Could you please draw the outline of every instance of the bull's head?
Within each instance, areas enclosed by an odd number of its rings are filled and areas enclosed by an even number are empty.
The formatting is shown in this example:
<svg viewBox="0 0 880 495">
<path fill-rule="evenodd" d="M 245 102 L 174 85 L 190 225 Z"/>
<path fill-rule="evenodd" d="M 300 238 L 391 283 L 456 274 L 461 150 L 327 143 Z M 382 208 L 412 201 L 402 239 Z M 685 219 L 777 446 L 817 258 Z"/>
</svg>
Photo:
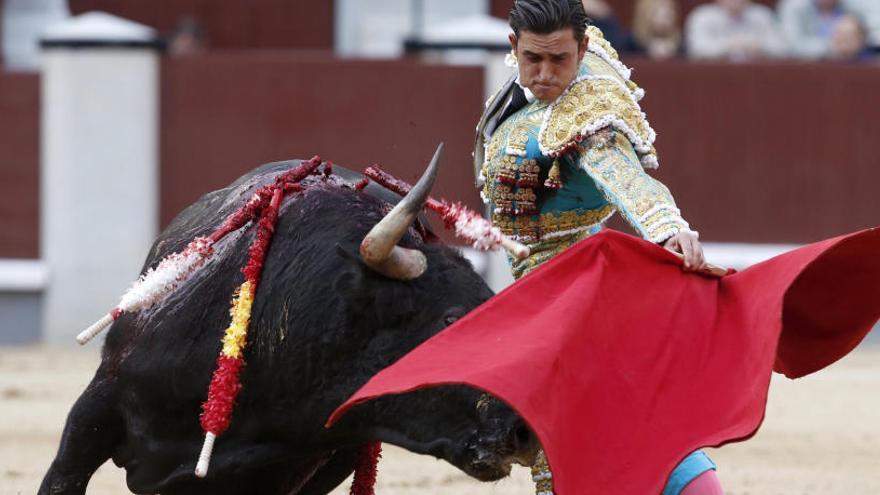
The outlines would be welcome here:
<svg viewBox="0 0 880 495">
<path fill-rule="evenodd" d="M 362 324 L 377 334 L 363 349 L 362 359 L 369 361 L 382 357 L 385 361 L 367 366 L 376 372 L 401 356 L 400 352 L 413 348 L 493 295 L 464 259 L 448 246 L 434 244 L 412 249 L 397 245 L 407 233 L 426 202 L 436 175 L 442 150 L 441 144 L 421 178 L 406 197 L 374 226 L 360 244 L 360 256 L 370 270 L 384 277 L 369 277 L 377 284 L 374 290 L 366 290 L 366 283 L 353 292 L 348 302 L 365 293 L 377 293 L 376 299 L 356 311 Z M 471 388 L 452 385 L 423 390 L 397 396 L 381 398 L 356 408 L 345 416 L 333 429 L 344 436 L 354 435 L 364 439 L 377 439 L 403 447 L 411 451 L 443 458 L 477 479 L 491 481 L 506 476 L 513 462 L 529 465 L 534 461 L 538 446 L 534 435 L 521 418 L 505 404 Z"/>
<path fill-rule="evenodd" d="M 470 476 L 481 481 L 495 481 L 510 474 L 511 466 L 515 463 L 528 466 L 534 463 L 539 447 L 536 437 L 524 421 L 509 406 L 498 400 L 471 388 L 457 385 L 446 385 L 398 395 L 382 397 L 357 407 L 342 417 L 338 426 L 342 428 L 355 424 L 369 424 L 367 430 L 362 432 L 367 438 L 376 439 L 402 447 L 410 451 L 446 460 Z"/>
<path fill-rule="evenodd" d="M 347 442 L 362 442 L 377 440 L 399 446 L 415 453 L 429 455 L 446 460 L 470 476 L 482 481 L 494 481 L 509 475 L 513 463 L 529 466 L 535 462 L 539 446 L 536 436 L 520 416 L 503 402 L 469 387 L 458 385 L 444 385 L 392 396 L 385 396 L 355 407 L 334 424 L 331 435 L 345 438 Z"/>
</svg>

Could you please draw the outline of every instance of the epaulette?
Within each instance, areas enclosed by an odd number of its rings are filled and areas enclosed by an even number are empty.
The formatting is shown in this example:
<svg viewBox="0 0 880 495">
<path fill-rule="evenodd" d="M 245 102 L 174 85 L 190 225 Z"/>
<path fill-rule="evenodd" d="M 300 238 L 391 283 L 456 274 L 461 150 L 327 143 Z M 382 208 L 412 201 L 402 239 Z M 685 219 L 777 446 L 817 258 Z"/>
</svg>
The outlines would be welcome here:
<svg viewBox="0 0 880 495">
<path fill-rule="evenodd" d="M 654 143 L 656 136 L 638 102 L 644 95 L 644 91 L 630 80 L 631 70 L 621 62 L 617 53 L 597 27 L 589 26 L 586 33 L 589 38 L 588 49 L 575 80 L 569 87 L 546 111 L 538 139 L 541 151 L 546 155 L 555 157 L 562 156 L 579 145 L 581 141 L 600 130 L 611 127 L 625 135 L 632 144 L 644 168 L 657 168 L 658 162 Z"/>
</svg>

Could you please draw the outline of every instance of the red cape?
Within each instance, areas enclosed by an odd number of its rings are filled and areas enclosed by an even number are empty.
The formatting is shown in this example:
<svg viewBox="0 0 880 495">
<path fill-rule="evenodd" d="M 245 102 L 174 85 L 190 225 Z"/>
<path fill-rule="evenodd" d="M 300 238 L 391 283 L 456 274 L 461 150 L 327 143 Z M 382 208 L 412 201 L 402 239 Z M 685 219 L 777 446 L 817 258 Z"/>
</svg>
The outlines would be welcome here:
<svg viewBox="0 0 880 495">
<path fill-rule="evenodd" d="M 588 493 L 631 495 L 660 493 L 671 470 L 686 454 L 705 446 L 716 446 L 753 435 L 763 418 L 772 369 L 794 379 L 816 371 L 843 357 L 863 339 L 880 316 L 880 229 L 873 229 L 805 246 L 719 280 L 682 272 L 678 258 L 654 244 L 610 230 L 580 243 L 528 275 L 378 374 L 334 413 L 330 423 L 354 405 L 376 397 L 441 384 L 467 384 L 486 391 L 508 403 L 529 423 L 544 447 L 552 469 L 556 495 Z"/>
</svg>

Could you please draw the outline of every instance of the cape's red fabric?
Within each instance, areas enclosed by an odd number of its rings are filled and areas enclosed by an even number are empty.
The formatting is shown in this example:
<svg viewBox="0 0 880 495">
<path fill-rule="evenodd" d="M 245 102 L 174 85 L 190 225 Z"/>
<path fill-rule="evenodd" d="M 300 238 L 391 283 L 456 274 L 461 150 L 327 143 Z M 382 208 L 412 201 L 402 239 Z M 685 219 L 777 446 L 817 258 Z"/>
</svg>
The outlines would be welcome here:
<svg viewBox="0 0 880 495">
<path fill-rule="evenodd" d="M 719 280 L 683 272 L 675 255 L 641 239 L 611 231 L 598 234 L 553 259 L 374 377 L 331 416 L 331 423 L 353 405 L 386 394 L 399 393 L 433 385 L 456 383 L 476 386 L 507 402 L 530 424 L 544 447 L 553 472 L 556 495 L 602 494 L 639 495 L 660 493 L 672 468 L 691 451 L 752 436 L 763 418 L 772 369 L 794 378 L 822 369 L 845 355 L 859 343 L 880 317 L 880 228 L 808 245 Z"/>
</svg>

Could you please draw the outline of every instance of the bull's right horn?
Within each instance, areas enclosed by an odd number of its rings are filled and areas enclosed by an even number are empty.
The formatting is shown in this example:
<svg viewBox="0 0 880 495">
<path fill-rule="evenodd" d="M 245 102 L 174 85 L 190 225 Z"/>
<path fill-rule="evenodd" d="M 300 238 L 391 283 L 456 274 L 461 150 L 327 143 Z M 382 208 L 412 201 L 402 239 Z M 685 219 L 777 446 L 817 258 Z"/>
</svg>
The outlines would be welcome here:
<svg viewBox="0 0 880 495">
<path fill-rule="evenodd" d="M 435 180 L 443 148 L 442 142 L 438 147 L 428 167 L 417 183 L 410 191 L 365 237 L 360 246 L 361 257 L 370 268 L 390 278 L 401 280 L 412 280 L 422 275 L 427 268 L 427 261 L 422 251 L 400 247 L 397 244 L 423 208 Z"/>
</svg>

